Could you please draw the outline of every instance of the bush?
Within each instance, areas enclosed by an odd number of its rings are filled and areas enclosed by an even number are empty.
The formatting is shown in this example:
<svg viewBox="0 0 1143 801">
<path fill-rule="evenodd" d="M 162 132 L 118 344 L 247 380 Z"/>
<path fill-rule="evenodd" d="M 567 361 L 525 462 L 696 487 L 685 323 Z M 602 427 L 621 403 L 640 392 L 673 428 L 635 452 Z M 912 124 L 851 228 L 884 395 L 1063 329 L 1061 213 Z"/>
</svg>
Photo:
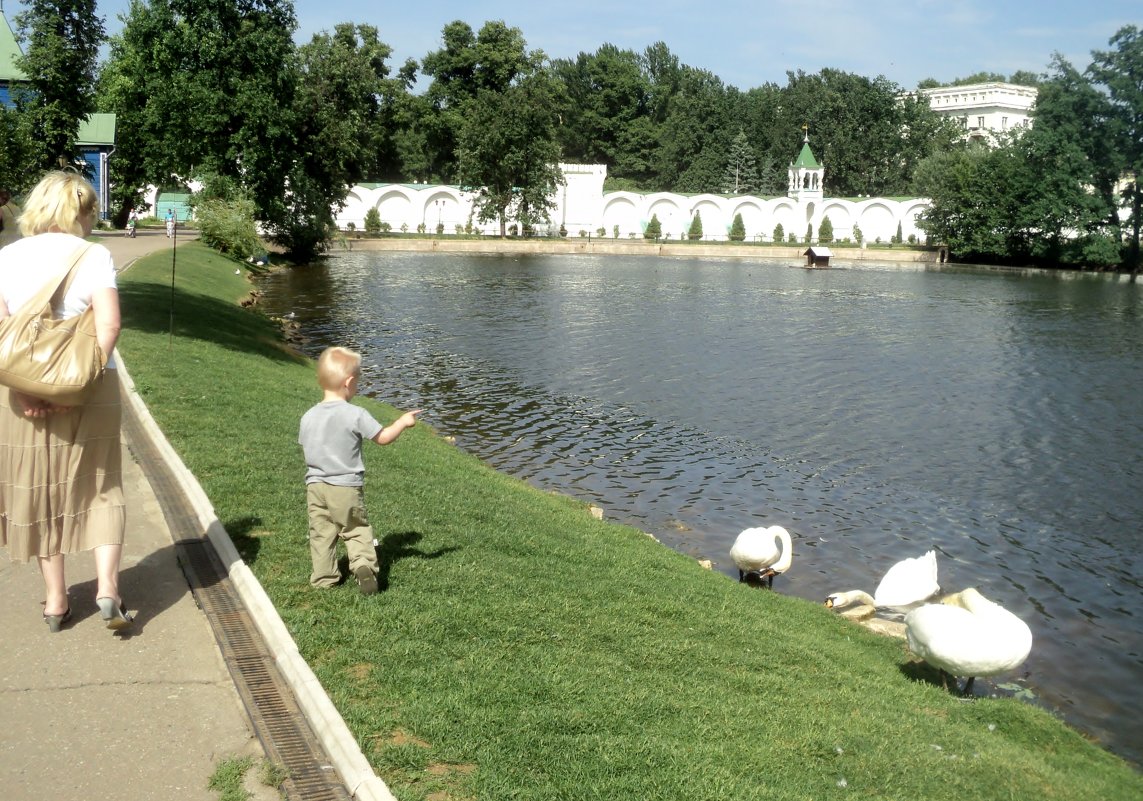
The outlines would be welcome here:
<svg viewBox="0 0 1143 801">
<path fill-rule="evenodd" d="M 782 243 L 785 239 L 785 233 L 782 223 L 777 223 L 773 231 L 773 243 Z"/>
<path fill-rule="evenodd" d="M 255 204 L 251 199 L 243 197 L 232 200 L 216 198 L 203 201 L 195 204 L 195 213 L 202 241 L 208 246 L 242 260 L 267 251 L 257 235 L 255 225 Z"/>
<path fill-rule="evenodd" d="M 804 241 L 806 245 L 812 243 L 813 237 L 813 230 L 812 223 L 807 223 L 807 227 Z"/>
<path fill-rule="evenodd" d="M 606 229 L 602 226 L 595 230 L 598 237 L 603 238 L 606 236 Z"/>
<path fill-rule="evenodd" d="M 651 219 L 645 229 L 643 235 L 645 239 L 658 239 L 662 236 L 661 224 L 656 214 L 653 214 Z"/>
<path fill-rule="evenodd" d="M 859 246 L 864 242 L 864 236 L 860 228 L 857 224 L 854 224 L 852 231 L 853 237 Z"/>
<path fill-rule="evenodd" d="M 370 207 L 366 213 L 364 220 L 364 227 L 366 232 L 370 235 L 376 235 L 380 233 L 381 229 L 381 219 L 379 213 L 376 207 Z"/>
<path fill-rule="evenodd" d="M 619 236 L 619 227 L 616 223 L 614 226 L 613 224 L 613 238 L 618 240 Z"/>
<path fill-rule="evenodd" d="M 691 222 L 687 235 L 689 240 L 697 241 L 703 239 L 703 231 L 700 213 L 696 212 Z"/>
<path fill-rule="evenodd" d="M 740 242 L 744 241 L 746 236 L 744 224 L 741 213 L 735 215 L 728 236 L 731 241 Z"/>
<path fill-rule="evenodd" d="M 818 236 L 818 241 L 823 244 L 828 244 L 833 242 L 834 237 L 832 223 L 828 215 L 823 217 L 822 221 L 819 227 Z"/>
</svg>

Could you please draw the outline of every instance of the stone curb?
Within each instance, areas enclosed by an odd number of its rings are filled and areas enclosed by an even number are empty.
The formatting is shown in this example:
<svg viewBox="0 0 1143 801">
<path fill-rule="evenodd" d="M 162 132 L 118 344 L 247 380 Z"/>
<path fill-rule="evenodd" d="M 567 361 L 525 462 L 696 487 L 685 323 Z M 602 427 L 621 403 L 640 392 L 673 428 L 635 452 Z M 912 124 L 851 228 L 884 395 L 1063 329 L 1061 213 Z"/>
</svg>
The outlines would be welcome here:
<svg viewBox="0 0 1143 801">
<path fill-rule="evenodd" d="M 214 547 L 242 601 L 246 606 L 279 669 L 295 695 L 301 709 L 329 755 L 333 766 L 353 798 L 359 801 L 397 801 L 386 785 L 373 771 L 355 739 L 313 672 L 298 651 L 296 644 L 258 580 L 241 558 L 202 488 L 174 450 L 154 420 L 136 389 L 120 354 L 116 350 L 115 361 L 124 391 L 124 400 L 138 417 L 142 429 L 151 440 L 177 480 L 179 487 L 194 508 L 199 524 Z"/>
</svg>

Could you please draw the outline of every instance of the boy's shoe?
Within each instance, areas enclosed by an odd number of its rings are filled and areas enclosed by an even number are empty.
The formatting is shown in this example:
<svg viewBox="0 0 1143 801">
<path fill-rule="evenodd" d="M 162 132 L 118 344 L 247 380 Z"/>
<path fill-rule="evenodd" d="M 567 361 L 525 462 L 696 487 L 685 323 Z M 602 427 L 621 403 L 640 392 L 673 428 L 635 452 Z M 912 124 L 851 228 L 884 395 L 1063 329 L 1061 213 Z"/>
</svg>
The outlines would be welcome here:
<svg viewBox="0 0 1143 801">
<path fill-rule="evenodd" d="M 378 590 L 378 584 L 376 576 L 369 567 L 362 565 L 353 571 L 362 595 L 370 595 L 375 594 Z"/>
</svg>

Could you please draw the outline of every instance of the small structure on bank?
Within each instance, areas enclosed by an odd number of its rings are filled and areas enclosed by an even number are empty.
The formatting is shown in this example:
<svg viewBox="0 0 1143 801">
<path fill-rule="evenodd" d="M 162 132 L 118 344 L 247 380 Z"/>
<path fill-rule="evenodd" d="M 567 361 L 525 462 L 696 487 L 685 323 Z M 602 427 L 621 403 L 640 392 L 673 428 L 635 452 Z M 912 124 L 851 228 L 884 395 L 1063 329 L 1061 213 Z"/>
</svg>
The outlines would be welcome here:
<svg viewBox="0 0 1143 801">
<path fill-rule="evenodd" d="M 809 247 L 803 255 L 806 257 L 806 268 L 825 268 L 829 267 L 829 261 L 833 254 L 828 247 L 818 245 Z"/>
</svg>

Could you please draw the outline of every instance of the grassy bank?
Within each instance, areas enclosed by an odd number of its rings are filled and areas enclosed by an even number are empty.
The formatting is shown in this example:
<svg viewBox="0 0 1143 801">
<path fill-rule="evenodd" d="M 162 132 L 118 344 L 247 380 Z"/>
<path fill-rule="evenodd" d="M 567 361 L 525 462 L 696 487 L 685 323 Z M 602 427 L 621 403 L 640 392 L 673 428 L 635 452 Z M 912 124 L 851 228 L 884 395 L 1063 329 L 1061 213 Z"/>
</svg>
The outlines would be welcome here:
<svg viewBox="0 0 1143 801">
<path fill-rule="evenodd" d="M 628 528 L 597 521 L 576 501 L 542 492 L 495 472 L 418 425 L 390 447 L 367 449 L 367 500 L 380 545 L 382 594 L 364 599 L 351 584 L 331 590 L 310 589 L 301 458 L 296 442 L 298 418 L 319 397 L 311 366 L 282 347 L 275 324 L 236 304 L 250 289 L 243 269 L 195 244 L 180 246 L 172 337 L 169 254 L 141 259 L 121 279 L 125 326 L 120 348 L 157 422 L 203 485 L 230 533 L 380 776 L 400 799 L 814 799 L 1133 799 L 1143 797 L 1143 776 L 1043 711 L 1015 699 L 958 700 L 932 683 L 933 673 L 913 663 L 901 643 L 874 635 L 814 604 L 734 583 Z M 394 408 L 362 400 L 385 423 L 396 417 Z"/>
</svg>

